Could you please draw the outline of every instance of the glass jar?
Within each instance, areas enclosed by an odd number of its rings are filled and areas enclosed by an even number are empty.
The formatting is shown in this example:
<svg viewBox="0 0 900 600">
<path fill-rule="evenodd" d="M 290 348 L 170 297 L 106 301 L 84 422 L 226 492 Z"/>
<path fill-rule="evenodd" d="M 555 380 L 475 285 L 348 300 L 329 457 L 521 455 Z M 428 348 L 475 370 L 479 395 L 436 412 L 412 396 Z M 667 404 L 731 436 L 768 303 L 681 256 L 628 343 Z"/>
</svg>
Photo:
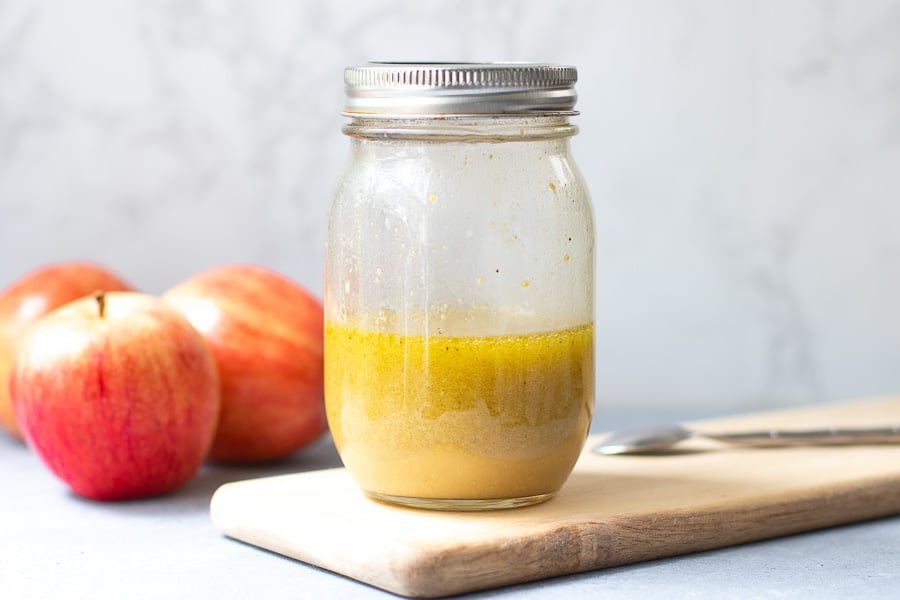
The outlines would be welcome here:
<svg viewBox="0 0 900 600">
<path fill-rule="evenodd" d="M 523 506 L 549 499 L 564 484 L 581 452 L 589 427 L 594 401 L 593 335 L 594 269 L 593 215 L 587 189 L 570 153 L 569 138 L 574 134 L 575 68 L 540 64 L 425 64 L 371 63 L 345 70 L 350 157 L 329 208 L 324 295 L 325 317 L 325 398 L 329 425 L 342 461 L 365 493 L 380 500 L 424 508 L 470 510 Z"/>
</svg>

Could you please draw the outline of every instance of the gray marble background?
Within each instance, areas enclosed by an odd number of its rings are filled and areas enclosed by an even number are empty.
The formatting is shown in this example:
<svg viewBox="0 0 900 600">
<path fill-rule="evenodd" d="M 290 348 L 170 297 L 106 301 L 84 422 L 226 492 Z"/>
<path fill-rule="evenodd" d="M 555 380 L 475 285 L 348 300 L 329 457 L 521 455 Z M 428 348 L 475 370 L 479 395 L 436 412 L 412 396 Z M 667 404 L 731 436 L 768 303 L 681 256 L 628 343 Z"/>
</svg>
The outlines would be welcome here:
<svg viewBox="0 0 900 600">
<path fill-rule="evenodd" d="M 369 60 L 532 60 L 573 64 L 579 68 L 580 133 L 572 145 L 594 196 L 598 238 L 597 353 L 598 403 L 613 406 L 697 406 L 744 410 L 900 391 L 900 2 L 895 0 L 691 1 L 491 0 L 399 1 L 0 0 L 0 288 L 42 263 L 84 257 L 105 263 L 154 294 L 201 269 L 230 261 L 249 261 L 276 268 L 321 293 L 324 217 L 330 191 L 349 144 L 341 134 L 342 67 Z"/>
</svg>

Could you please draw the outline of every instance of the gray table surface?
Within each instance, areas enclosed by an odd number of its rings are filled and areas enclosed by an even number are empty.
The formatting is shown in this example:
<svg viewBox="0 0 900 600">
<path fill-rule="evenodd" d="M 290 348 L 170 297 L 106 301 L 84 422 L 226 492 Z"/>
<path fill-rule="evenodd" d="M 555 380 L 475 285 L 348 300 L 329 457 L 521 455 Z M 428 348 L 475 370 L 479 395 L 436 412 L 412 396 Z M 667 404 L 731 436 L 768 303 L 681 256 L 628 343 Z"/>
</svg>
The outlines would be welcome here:
<svg viewBox="0 0 900 600">
<path fill-rule="evenodd" d="M 167 497 L 126 503 L 95 503 L 78 498 L 53 476 L 26 447 L 0 435 L 0 473 L 4 482 L 0 505 L 0 598 L 217 598 L 394 598 L 398 597 L 335 574 L 223 537 L 211 524 L 207 507 L 212 494 L 222 483 L 249 478 L 336 466 L 340 463 L 329 437 L 277 464 L 251 468 L 206 466 L 186 487 Z M 772 540 L 470 594 L 465 598 L 655 598 L 900 598 L 900 516 Z M 707 411 L 632 411 L 600 409 L 592 428 L 596 431 L 716 415 Z"/>
</svg>

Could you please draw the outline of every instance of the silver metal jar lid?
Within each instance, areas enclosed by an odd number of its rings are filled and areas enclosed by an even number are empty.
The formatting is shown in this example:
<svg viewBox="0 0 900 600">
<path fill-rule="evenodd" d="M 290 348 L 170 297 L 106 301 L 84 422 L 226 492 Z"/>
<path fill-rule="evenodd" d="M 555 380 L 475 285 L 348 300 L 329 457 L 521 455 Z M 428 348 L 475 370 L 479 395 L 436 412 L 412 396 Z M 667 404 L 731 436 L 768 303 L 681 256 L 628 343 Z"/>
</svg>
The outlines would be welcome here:
<svg viewBox="0 0 900 600">
<path fill-rule="evenodd" d="M 346 97 L 344 114 L 350 116 L 386 117 L 390 116 L 489 115 L 552 113 L 573 114 L 577 97 L 574 86 L 578 78 L 575 67 L 547 64 L 525 63 L 408 63 L 374 62 L 346 68 L 344 73 Z"/>
</svg>

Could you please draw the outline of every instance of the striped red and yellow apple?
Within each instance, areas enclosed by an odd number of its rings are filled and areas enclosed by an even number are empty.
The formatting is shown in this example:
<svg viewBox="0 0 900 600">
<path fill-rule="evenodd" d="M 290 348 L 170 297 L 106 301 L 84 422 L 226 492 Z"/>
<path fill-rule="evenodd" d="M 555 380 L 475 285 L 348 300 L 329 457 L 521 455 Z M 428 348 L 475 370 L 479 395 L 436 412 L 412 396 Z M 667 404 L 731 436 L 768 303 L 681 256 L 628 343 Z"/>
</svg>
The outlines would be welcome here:
<svg viewBox="0 0 900 600">
<path fill-rule="evenodd" d="M 40 318 L 60 306 L 89 294 L 98 289 L 110 291 L 125 291 L 133 289 L 131 285 L 106 267 L 87 261 L 72 261 L 46 265 L 29 272 L 0 293 L 0 426 L 15 438 L 22 439 L 22 435 L 13 412 L 8 386 L 8 382 L 11 366 L 19 340 L 26 328 Z"/>
<path fill-rule="evenodd" d="M 206 457 L 214 436 L 221 404 L 217 368 L 203 337 L 176 310 L 159 298 L 135 292 L 99 292 L 59 308 L 34 323 L 21 338 L 12 367 L 10 390 L 14 411 L 27 442 L 51 470 L 81 496 L 95 500 L 126 500 L 163 494 L 179 488 L 194 475 Z"/>
<path fill-rule="evenodd" d="M 195 275 L 167 291 L 162 297 L 184 315 L 205 338 L 216 360 L 220 374 L 222 410 L 210 457 L 214 461 L 236 463 L 267 461 L 283 457 L 317 439 L 327 428 L 323 396 L 323 309 L 319 300 L 288 278 L 270 269 L 246 264 L 234 264 L 213 268 Z"/>
</svg>

